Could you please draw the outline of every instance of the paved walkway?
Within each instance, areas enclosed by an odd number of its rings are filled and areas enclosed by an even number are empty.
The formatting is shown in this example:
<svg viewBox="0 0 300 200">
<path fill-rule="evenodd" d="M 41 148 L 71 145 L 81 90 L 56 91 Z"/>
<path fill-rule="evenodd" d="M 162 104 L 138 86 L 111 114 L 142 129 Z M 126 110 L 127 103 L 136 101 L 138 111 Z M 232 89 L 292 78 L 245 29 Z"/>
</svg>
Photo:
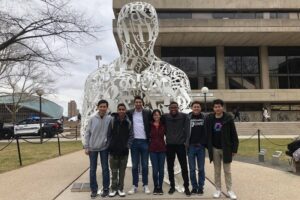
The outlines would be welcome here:
<svg viewBox="0 0 300 200">
<path fill-rule="evenodd" d="M 86 200 L 90 199 L 88 192 L 71 192 L 70 188 L 73 182 L 88 182 L 88 158 L 83 154 L 83 150 L 74 153 L 45 161 L 8 172 L 0 175 L 0 200 L 49 200 L 55 198 L 59 200 Z M 299 199 L 299 194 L 300 176 L 295 175 L 290 173 L 256 165 L 234 161 L 232 166 L 233 176 L 233 189 L 237 194 L 239 199 L 246 200 L 294 200 Z M 131 196 L 127 195 L 126 199 L 187 199 L 182 193 L 176 193 L 173 195 L 166 194 L 162 196 L 144 195 L 141 191 L 137 195 Z M 208 199 L 212 199 L 211 195 L 214 190 L 213 184 L 206 180 L 205 195 L 200 198 L 199 196 L 193 196 L 188 199 Z M 206 160 L 206 175 L 209 180 L 213 180 L 213 165 Z M 126 178 L 126 190 L 131 186 L 130 170 L 128 168 Z M 168 187 L 165 183 L 164 193 L 168 192 Z M 151 175 L 149 175 L 149 182 L 152 183 Z M 153 186 L 150 183 L 150 188 Z M 100 176 L 100 169 L 98 173 Z"/>
<path fill-rule="evenodd" d="M 78 151 L 67 155 L 44 161 L 18 169 L 1 174 L 0 175 L 0 200 L 49 200 L 54 198 L 79 176 L 82 173 L 88 168 L 89 164 L 88 157 L 84 155 L 83 151 Z"/>
</svg>

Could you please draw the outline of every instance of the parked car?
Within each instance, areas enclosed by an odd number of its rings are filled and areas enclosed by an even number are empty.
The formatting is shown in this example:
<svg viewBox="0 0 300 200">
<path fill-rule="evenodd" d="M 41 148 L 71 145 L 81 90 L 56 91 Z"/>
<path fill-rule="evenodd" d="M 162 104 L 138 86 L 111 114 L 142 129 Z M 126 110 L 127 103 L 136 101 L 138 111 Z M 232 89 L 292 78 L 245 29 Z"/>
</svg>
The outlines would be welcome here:
<svg viewBox="0 0 300 200">
<path fill-rule="evenodd" d="M 52 137 L 58 133 L 62 133 L 63 131 L 63 126 L 60 120 L 59 119 L 49 118 L 42 118 L 42 125 L 41 123 L 42 128 L 40 130 L 40 121 L 38 117 L 31 117 L 33 118 L 28 118 L 17 123 L 14 127 L 14 135 L 25 136 L 40 136 L 40 134 L 43 134 L 43 137 L 47 138 L 51 138 Z"/>
<path fill-rule="evenodd" d="M 14 133 L 14 129 L 13 125 L 6 125 L 2 123 L 0 123 L 0 140 L 3 139 L 8 139 L 12 138 Z"/>
</svg>

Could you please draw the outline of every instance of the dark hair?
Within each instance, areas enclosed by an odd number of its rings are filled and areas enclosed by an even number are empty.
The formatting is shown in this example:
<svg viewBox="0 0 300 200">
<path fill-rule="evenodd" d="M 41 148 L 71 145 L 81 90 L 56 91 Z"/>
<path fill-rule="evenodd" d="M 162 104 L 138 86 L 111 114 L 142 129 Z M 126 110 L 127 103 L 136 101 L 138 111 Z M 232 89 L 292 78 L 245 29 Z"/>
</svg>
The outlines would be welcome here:
<svg viewBox="0 0 300 200">
<path fill-rule="evenodd" d="M 108 102 L 107 101 L 102 99 L 102 100 L 99 101 L 97 105 L 98 106 L 101 104 L 106 104 L 108 108 Z"/>
<path fill-rule="evenodd" d="M 218 104 L 222 106 L 223 108 L 224 104 L 224 101 L 220 99 L 215 99 L 213 102 L 213 106 Z"/>
<path fill-rule="evenodd" d="M 134 98 L 134 102 L 137 100 L 141 100 L 144 104 L 144 102 L 141 96 L 135 96 Z"/>
<path fill-rule="evenodd" d="M 178 103 L 174 101 L 172 101 L 169 105 L 169 106 L 174 105 L 174 104 L 178 106 Z"/>
<path fill-rule="evenodd" d="M 154 111 L 153 109 L 152 115 L 152 119 L 153 121 L 153 117 L 155 113 L 159 113 L 160 117 L 162 115 L 161 111 L 159 109 L 155 109 Z"/>
<path fill-rule="evenodd" d="M 200 105 L 201 108 L 201 104 L 200 101 L 193 101 L 191 105 L 191 107 L 194 107 L 192 106 L 196 104 Z"/>
<path fill-rule="evenodd" d="M 124 103 L 120 103 L 117 105 L 117 109 L 119 109 L 119 107 L 125 107 L 126 110 L 126 105 Z"/>
</svg>

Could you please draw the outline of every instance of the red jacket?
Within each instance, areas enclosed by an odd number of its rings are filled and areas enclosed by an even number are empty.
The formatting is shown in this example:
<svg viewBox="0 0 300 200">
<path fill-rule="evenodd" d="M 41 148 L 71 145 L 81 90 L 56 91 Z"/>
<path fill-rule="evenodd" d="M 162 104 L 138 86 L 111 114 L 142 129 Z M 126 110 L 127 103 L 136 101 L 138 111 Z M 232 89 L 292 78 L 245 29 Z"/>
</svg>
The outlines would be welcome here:
<svg viewBox="0 0 300 200">
<path fill-rule="evenodd" d="M 166 151 L 166 147 L 164 138 L 165 134 L 165 126 L 160 123 L 158 127 L 156 127 L 152 122 L 151 126 L 150 137 L 150 142 L 149 151 L 152 152 L 164 152 Z"/>
</svg>

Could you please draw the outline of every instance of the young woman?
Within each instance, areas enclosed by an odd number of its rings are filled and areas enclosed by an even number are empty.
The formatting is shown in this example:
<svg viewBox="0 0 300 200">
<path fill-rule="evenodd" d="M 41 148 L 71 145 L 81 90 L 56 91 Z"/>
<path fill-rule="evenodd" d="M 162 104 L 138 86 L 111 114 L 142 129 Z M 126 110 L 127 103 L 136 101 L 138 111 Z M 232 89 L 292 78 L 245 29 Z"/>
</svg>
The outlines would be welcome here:
<svg viewBox="0 0 300 200">
<path fill-rule="evenodd" d="M 153 175 L 154 189 L 153 193 L 154 195 L 158 194 L 162 195 L 163 193 L 162 187 L 164 176 L 164 170 L 165 156 L 166 149 L 164 137 L 165 133 L 165 127 L 161 122 L 161 112 L 158 110 L 154 110 L 152 113 L 152 120 L 150 136 L 150 144 L 149 148 L 150 154 L 151 164 L 152 162 Z"/>
</svg>

